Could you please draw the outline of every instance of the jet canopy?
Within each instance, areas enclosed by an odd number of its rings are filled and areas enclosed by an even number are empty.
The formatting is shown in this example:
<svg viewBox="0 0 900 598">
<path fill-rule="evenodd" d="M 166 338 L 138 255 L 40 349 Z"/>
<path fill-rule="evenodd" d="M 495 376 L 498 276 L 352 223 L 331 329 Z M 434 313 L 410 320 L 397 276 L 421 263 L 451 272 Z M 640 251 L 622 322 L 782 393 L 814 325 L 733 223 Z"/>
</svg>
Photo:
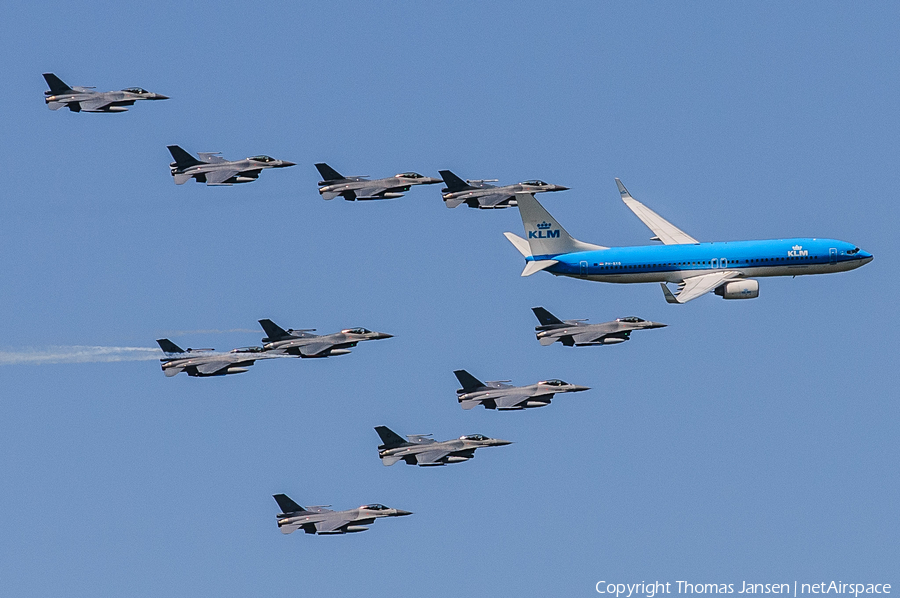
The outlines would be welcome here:
<svg viewBox="0 0 900 598">
<path fill-rule="evenodd" d="M 547 183 L 541 180 L 527 180 L 522 182 L 521 184 L 525 185 L 538 186 L 547 186 Z"/>
<path fill-rule="evenodd" d="M 248 160 L 260 162 L 273 162 L 276 160 L 275 159 L 269 156 L 265 155 L 256 155 L 258 156 L 253 156 L 248 158 Z"/>
<path fill-rule="evenodd" d="M 465 440 L 482 441 L 490 439 L 483 435 L 479 434 L 472 434 L 468 435 L 464 435 L 460 437 L 461 440 Z"/>
<path fill-rule="evenodd" d="M 552 379 L 544 381 L 540 382 L 540 384 L 552 386 L 566 386 L 569 384 L 559 379 Z"/>
<path fill-rule="evenodd" d="M 406 172 L 404 173 L 400 173 L 394 176 L 400 178 L 404 178 L 415 179 L 424 178 L 424 176 L 418 173 L 414 172 Z"/>
<path fill-rule="evenodd" d="M 359 508 L 373 511 L 388 510 L 387 506 L 377 503 L 372 504 L 364 505 Z"/>
<path fill-rule="evenodd" d="M 361 328 L 352 328 L 350 329 L 345 329 L 340 332 L 347 334 L 359 334 L 359 335 L 372 333 L 369 329 Z"/>
<path fill-rule="evenodd" d="M 142 88 L 138 87 L 130 87 L 122 90 L 122 91 L 134 93 L 139 94 L 145 94 L 149 93 L 148 91 Z"/>
<path fill-rule="evenodd" d="M 629 317 L 620 318 L 617 320 L 621 322 L 636 323 L 645 322 L 646 320 L 633 316 L 629 316 Z"/>
</svg>

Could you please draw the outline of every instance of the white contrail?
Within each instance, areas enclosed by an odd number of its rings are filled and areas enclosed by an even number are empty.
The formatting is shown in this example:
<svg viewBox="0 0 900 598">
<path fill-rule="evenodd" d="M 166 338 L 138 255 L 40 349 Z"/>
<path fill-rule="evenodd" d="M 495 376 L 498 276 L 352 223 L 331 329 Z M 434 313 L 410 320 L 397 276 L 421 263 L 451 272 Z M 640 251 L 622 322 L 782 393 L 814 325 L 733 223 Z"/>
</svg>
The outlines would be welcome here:
<svg viewBox="0 0 900 598">
<path fill-rule="evenodd" d="M 31 348 L 9 351 L 0 351 L 0 365 L 80 363 L 89 363 L 156 360 L 164 356 L 159 348 L 139 347 L 81 346 L 51 346 L 43 348 Z"/>
</svg>

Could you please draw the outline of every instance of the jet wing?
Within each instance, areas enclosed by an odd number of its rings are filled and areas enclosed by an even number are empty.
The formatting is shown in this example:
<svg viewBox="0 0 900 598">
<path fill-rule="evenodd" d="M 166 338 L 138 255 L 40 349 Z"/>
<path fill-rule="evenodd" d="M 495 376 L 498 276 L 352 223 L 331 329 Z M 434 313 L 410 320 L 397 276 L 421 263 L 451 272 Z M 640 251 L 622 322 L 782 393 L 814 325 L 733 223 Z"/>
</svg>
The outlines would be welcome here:
<svg viewBox="0 0 900 598">
<path fill-rule="evenodd" d="M 333 532 L 353 522 L 353 519 L 337 518 L 328 520 L 315 523 L 315 525 L 317 532 Z"/>
<path fill-rule="evenodd" d="M 674 296 L 665 288 L 667 294 L 666 298 L 669 303 L 685 303 L 703 295 L 713 290 L 728 280 L 741 277 L 739 272 L 726 270 L 709 274 L 691 277 L 685 279 L 680 283 L 678 292 Z"/>
<path fill-rule="evenodd" d="M 313 356 L 323 352 L 334 346 L 333 343 L 323 342 L 311 343 L 300 345 L 298 348 L 300 354 L 306 356 Z"/>
<path fill-rule="evenodd" d="M 219 152 L 198 152 L 198 156 L 200 160 L 211 164 L 214 164 L 227 162 L 227 160 L 222 157 Z"/>
<path fill-rule="evenodd" d="M 88 111 L 94 111 L 101 110 L 112 103 L 112 101 L 101 98 L 90 100 L 84 100 L 80 102 L 81 110 Z"/>
<path fill-rule="evenodd" d="M 667 245 L 674 244 L 698 244 L 699 242 L 676 227 L 647 207 L 633 198 L 618 178 L 616 178 L 616 183 L 623 201 L 656 236 L 653 240 L 658 240 Z"/>
<path fill-rule="evenodd" d="M 483 195 L 477 197 L 479 205 L 483 207 L 494 207 L 498 205 L 515 199 L 515 195 L 510 193 L 495 193 L 491 194 Z"/>
<path fill-rule="evenodd" d="M 576 334 L 571 335 L 573 339 L 576 344 L 582 344 L 594 342 L 598 342 L 602 339 L 611 333 L 602 333 L 594 331 L 595 332 L 587 332 Z"/>
<path fill-rule="evenodd" d="M 196 366 L 197 373 L 206 374 L 212 374 L 220 370 L 233 365 L 230 361 L 221 360 L 219 361 L 211 361 Z"/>
<path fill-rule="evenodd" d="M 216 170 L 206 173 L 206 183 L 212 185 L 222 184 L 239 173 L 239 170 L 235 169 L 224 169 L 220 170 Z"/>
<path fill-rule="evenodd" d="M 440 460 L 452 452 L 451 450 L 432 450 L 415 454 L 418 464 L 432 464 L 440 462 Z"/>
<path fill-rule="evenodd" d="M 494 399 L 497 408 L 510 408 L 515 406 L 518 404 L 527 400 L 532 397 L 521 395 L 508 395 L 498 398 Z"/>
<path fill-rule="evenodd" d="M 357 199 L 374 198 L 381 198 L 379 196 L 390 188 L 382 185 L 372 185 L 364 187 L 352 189 Z"/>
</svg>

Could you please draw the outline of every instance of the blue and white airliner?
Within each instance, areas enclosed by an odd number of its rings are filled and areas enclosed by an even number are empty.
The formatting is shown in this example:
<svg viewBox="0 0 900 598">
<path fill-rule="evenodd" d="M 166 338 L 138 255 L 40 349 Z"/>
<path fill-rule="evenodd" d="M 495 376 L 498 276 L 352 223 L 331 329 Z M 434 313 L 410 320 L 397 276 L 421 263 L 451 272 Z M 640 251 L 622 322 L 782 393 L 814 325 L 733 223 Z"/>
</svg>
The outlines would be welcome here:
<svg viewBox="0 0 900 598">
<path fill-rule="evenodd" d="M 651 239 L 663 245 L 619 247 L 609 248 L 575 240 L 530 193 L 517 193 L 516 197 L 527 240 L 508 232 L 503 234 L 527 260 L 521 276 L 528 276 L 543 270 L 555 275 L 608 283 L 637 283 L 660 282 L 667 303 L 685 303 L 711 291 L 725 299 L 751 299 L 759 296 L 759 283 L 750 277 L 791 276 L 843 272 L 863 266 L 874 258 L 871 254 L 850 243 L 834 239 L 802 238 L 702 243 L 691 237 L 633 198 L 620 180 L 616 180 L 623 201 L 655 234 Z M 666 283 L 678 283 L 678 288 L 674 294 Z"/>
</svg>

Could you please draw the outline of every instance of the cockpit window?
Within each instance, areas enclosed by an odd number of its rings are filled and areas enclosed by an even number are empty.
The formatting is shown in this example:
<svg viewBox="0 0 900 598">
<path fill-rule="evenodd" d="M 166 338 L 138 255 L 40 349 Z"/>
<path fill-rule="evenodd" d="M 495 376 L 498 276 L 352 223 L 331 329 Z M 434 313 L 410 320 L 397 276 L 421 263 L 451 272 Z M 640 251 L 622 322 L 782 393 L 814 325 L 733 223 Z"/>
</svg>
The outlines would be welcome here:
<svg viewBox="0 0 900 598">
<path fill-rule="evenodd" d="M 545 186 L 548 184 L 547 183 L 541 180 L 526 180 L 528 181 L 524 181 L 520 184 L 526 185 L 539 186 Z"/>
<path fill-rule="evenodd" d="M 144 94 L 148 93 L 147 91 L 142 88 L 138 87 L 129 87 L 131 88 L 126 88 L 122 91 L 140 94 Z"/>
<path fill-rule="evenodd" d="M 563 386 L 567 384 L 567 383 L 561 380 L 557 379 L 549 379 L 551 380 L 542 381 L 541 384 L 543 384 L 553 386 Z"/>
<path fill-rule="evenodd" d="M 248 158 L 248 159 L 253 161 L 264 162 L 272 162 L 275 160 L 271 157 L 266 155 L 259 155 Z"/>
<path fill-rule="evenodd" d="M 374 503 L 372 504 L 364 505 L 360 507 L 361 509 L 372 510 L 376 511 L 379 510 L 386 510 L 389 508 L 379 503 Z"/>
<path fill-rule="evenodd" d="M 850 250 L 847 251 L 847 254 L 850 255 L 858 253 L 860 250 L 860 248 L 856 247 L 854 249 Z"/>
<path fill-rule="evenodd" d="M 352 328 L 350 329 L 346 329 L 342 330 L 342 333 L 349 334 L 367 334 L 371 332 L 367 329 L 363 328 Z"/>
<path fill-rule="evenodd" d="M 472 434 L 468 435 L 465 435 L 461 437 L 461 439 L 466 440 L 482 441 L 487 439 L 487 437 L 483 435 L 479 434 Z"/>
<path fill-rule="evenodd" d="M 395 176 L 399 178 L 412 178 L 410 179 L 424 178 L 423 175 L 413 172 L 404 172 L 406 173 L 402 173 L 395 175 Z"/>
<path fill-rule="evenodd" d="M 623 322 L 636 323 L 646 321 L 640 318 L 632 316 L 628 316 L 630 317 L 619 318 L 619 321 Z"/>
</svg>

